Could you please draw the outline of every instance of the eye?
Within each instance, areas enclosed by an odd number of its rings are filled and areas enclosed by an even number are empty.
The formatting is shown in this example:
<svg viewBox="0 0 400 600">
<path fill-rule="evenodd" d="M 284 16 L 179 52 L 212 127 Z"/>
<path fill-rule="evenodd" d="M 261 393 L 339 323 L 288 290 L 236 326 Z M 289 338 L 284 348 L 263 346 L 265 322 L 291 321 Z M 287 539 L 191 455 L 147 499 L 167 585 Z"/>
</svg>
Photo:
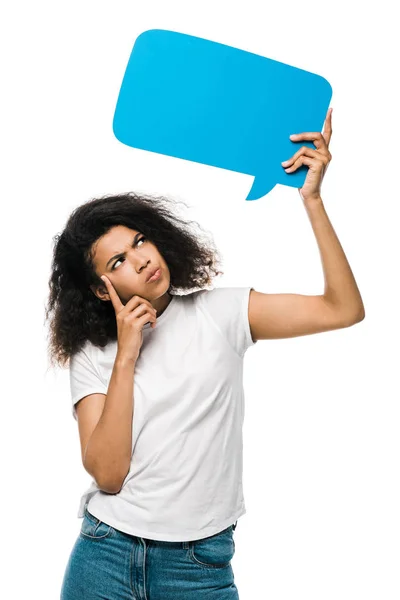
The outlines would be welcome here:
<svg viewBox="0 0 400 600">
<path fill-rule="evenodd" d="M 111 268 L 111 271 L 115 270 L 115 267 L 118 262 L 125 260 L 124 257 L 120 257 L 122 258 L 117 259 L 113 264 Z M 137 240 L 136 245 L 140 244 L 138 243 L 146 240 L 145 236 L 143 236 Z"/>
</svg>

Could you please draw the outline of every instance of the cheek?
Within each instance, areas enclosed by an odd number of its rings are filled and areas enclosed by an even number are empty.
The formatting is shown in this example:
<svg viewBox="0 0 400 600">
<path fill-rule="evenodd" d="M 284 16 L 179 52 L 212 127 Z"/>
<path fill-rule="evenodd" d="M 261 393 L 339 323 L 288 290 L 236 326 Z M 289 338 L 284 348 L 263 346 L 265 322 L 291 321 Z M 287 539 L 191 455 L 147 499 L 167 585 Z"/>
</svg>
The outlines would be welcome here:
<svg viewBox="0 0 400 600">
<path fill-rule="evenodd" d="M 120 266 L 118 274 L 115 279 L 117 285 L 120 292 L 125 298 L 129 298 L 133 295 L 137 293 L 140 295 L 140 292 L 144 290 L 145 285 L 144 280 L 144 273 L 138 274 L 134 268 L 134 267 L 124 263 Z"/>
</svg>

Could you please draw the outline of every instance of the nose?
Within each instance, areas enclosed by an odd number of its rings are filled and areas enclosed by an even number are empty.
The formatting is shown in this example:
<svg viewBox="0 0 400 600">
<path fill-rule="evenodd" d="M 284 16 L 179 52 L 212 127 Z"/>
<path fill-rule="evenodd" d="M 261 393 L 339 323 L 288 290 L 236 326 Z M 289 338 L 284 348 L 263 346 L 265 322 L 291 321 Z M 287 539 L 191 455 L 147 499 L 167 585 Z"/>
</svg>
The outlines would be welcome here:
<svg viewBox="0 0 400 600">
<path fill-rule="evenodd" d="M 141 274 L 147 267 L 149 262 L 148 260 L 144 263 L 143 263 L 139 270 L 139 274 Z"/>
</svg>

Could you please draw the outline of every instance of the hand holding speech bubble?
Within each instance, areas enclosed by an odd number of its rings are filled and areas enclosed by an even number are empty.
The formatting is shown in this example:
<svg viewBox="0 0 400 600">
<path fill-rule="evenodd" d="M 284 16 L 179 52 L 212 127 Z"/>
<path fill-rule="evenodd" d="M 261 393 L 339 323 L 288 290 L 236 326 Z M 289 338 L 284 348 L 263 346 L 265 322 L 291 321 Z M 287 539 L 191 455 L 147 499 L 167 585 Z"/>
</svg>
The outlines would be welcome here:
<svg viewBox="0 0 400 600">
<path fill-rule="evenodd" d="M 328 81 L 319 75 L 258 55 L 222 44 L 173 31 L 153 29 L 141 33 L 135 41 L 121 86 L 113 120 L 113 129 L 116 139 L 129 146 L 255 176 L 254 182 L 246 200 L 256 200 L 267 194 L 277 183 L 299 188 L 303 186 L 309 168 L 303 165 L 295 172 L 288 174 L 282 169 L 281 162 L 291 156 L 300 146 L 289 139 L 290 134 L 308 131 L 321 131 L 332 95 L 332 89 Z M 315 149 L 313 143 L 304 141 L 300 144 Z"/>
</svg>

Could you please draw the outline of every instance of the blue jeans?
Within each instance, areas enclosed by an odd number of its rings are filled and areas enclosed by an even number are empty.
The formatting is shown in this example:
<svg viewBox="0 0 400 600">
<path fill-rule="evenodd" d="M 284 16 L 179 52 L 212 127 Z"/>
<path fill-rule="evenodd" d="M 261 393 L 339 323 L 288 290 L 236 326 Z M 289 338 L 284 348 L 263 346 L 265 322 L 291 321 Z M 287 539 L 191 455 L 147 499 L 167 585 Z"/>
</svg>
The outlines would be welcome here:
<svg viewBox="0 0 400 600">
<path fill-rule="evenodd" d="M 124 533 L 103 522 L 91 514 L 85 504 L 84 515 L 80 532 L 71 552 L 62 583 L 60 600 L 203 600 L 239 600 L 231 563 L 235 550 L 235 543 L 233 537 L 237 522 L 220 532 L 209 537 L 193 541 L 177 542 L 152 540 Z"/>
</svg>

